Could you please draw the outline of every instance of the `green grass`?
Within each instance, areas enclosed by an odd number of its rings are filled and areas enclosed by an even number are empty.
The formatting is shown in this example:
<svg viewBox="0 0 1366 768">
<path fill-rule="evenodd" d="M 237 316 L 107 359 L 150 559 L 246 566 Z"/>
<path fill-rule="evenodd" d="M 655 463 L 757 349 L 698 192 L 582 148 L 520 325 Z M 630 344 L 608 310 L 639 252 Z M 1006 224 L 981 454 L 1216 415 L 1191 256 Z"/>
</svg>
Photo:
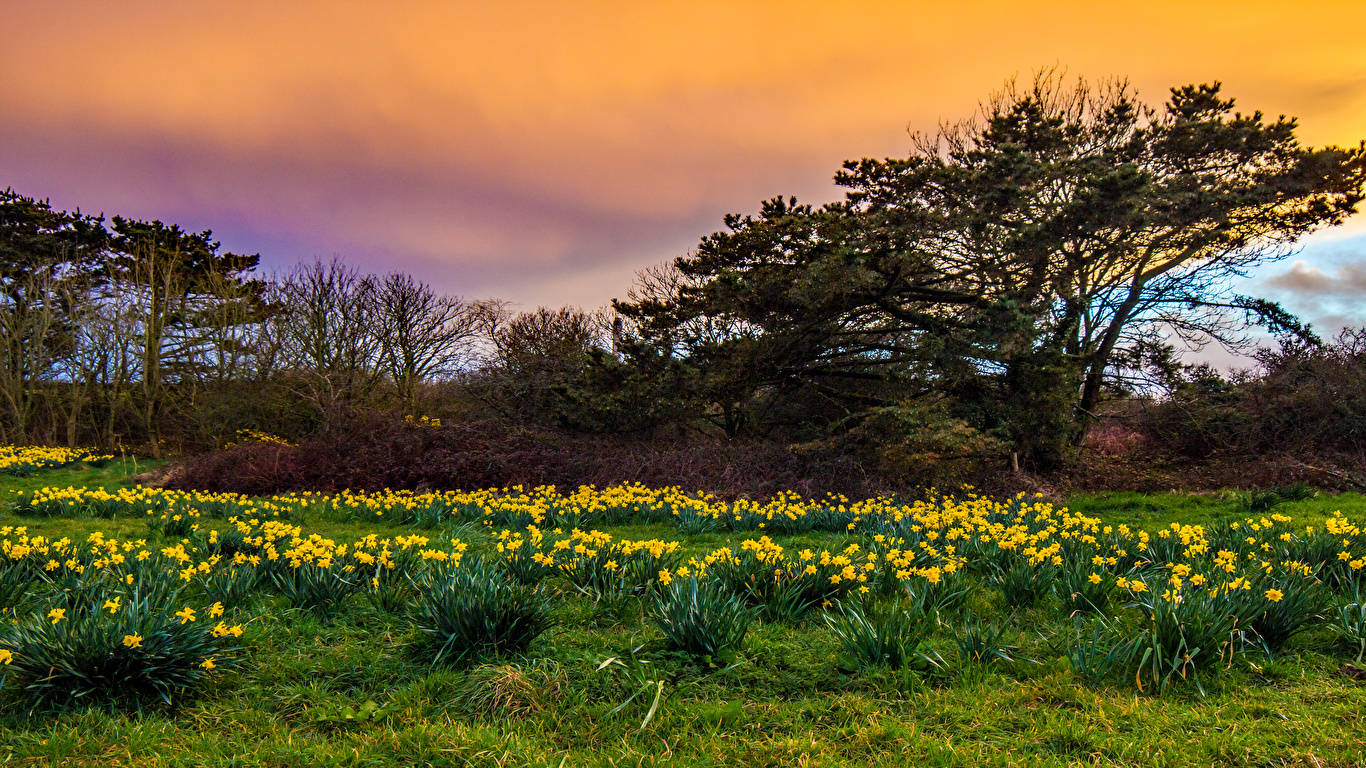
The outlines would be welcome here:
<svg viewBox="0 0 1366 768">
<path fill-rule="evenodd" d="M 1118 492 L 1098 494 L 1079 494 L 1067 498 L 1066 506 L 1076 512 L 1100 518 L 1112 524 L 1125 523 L 1132 526 L 1154 529 L 1174 522 L 1189 525 L 1207 525 L 1222 518 L 1260 517 L 1271 512 L 1290 516 L 1302 524 L 1317 524 L 1337 510 L 1354 519 L 1366 518 L 1366 496 L 1356 493 L 1331 494 L 1320 493 L 1315 497 L 1299 501 L 1282 501 L 1266 512 L 1248 512 L 1244 493 L 1232 491 L 1215 493 L 1197 494 L 1166 493 L 1162 494 L 1144 494 L 1132 492 Z"/>
<path fill-rule="evenodd" d="M 134 478 L 141 474 L 160 468 L 166 462 L 154 460 L 140 460 L 129 457 L 113 459 L 100 468 L 94 468 L 83 465 L 39 471 L 28 477 L 0 476 L 0 493 L 7 494 L 12 491 L 28 492 L 47 487 L 76 487 L 103 488 L 110 491 L 139 484 Z"/>
<path fill-rule="evenodd" d="M 526 657 L 487 661 L 528 667 L 533 659 L 549 659 L 567 683 L 541 707 L 512 717 L 489 713 L 472 693 L 473 667 L 433 667 L 410 651 L 417 639 L 409 620 L 377 612 L 358 597 L 332 622 L 285 611 L 279 597 L 261 596 L 235 619 L 246 624 L 247 660 L 179 709 L 149 709 L 141 714 L 74 708 L 55 714 L 28 716 L 0 699 L 0 762 L 22 765 L 253 766 L 695 766 L 1266 765 L 1345 766 L 1366 764 L 1362 741 L 1366 686 L 1336 673 L 1345 659 L 1322 631 L 1299 637 L 1275 662 L 1242 657 L 1206 681 L 1203 698 L 1192 685 L 1175 685 L 1160 696 L 1119 679 L 1095 687 L 1076 680 L 1058 659 L 1048 637 L 1066 626 L 1047 606 L 1012 611 L 993 593 L 974 597 L 973 610 L 1003 622 L 1021 660 L 1011 664 L 958 664 L 940 676 L 916 677 L 885 670 L 844 671 L 837 662 L 838 643 L 817 618 L 793 625 L 759 623 L 752 629 L 734 666 L 718 671 L 664 650 L 659 632 L 645 619 L 565 593 L 556 600 L 557 627 L 536 640 Z M 1235 495 L 1109 494 L 1071 498 L 1068 506 L 1112 523 L 1154 528 L 1174 522 L 1203 524 L 1241 511 Z M 26 525 L 32 533 L 76 538 L 98 529 L 120 538 L 147 536 L 143 522 L 129 519 L 17 518 L 5 515 L 0 525 Z M 49 472 L 0 482 L 0 489 L 102 484 L 109 489 L 129 480 L 117 465 L 103 470 Z M 658 709 L 642 729 L 654 693 L 610 714 L 637 689 L 617 667 L 598 668 L 609 657 L 630 659 L 634 651 L 665 684 Z M 1278 505 L 1274 510 L 1310 524 L 1337 509 L 1358 520 L 1366 518 L 1366 496 L 1343 494 Z M 616 537 L 678 539 L 695 555 L 753 535 L 721 534 L 680 537 L 671 525 L 602 526 Z M 404 529 L 357 524 L 313 513 L 300 522 L 307 531 L 347 540 L 373 531 L 389 536 Z M 392 712 L 380 721 L 340 722 L 337 713 L 371 700 Z M 774 538 L 790 548 L 833 546 L 846 538 L 820 533 Z M 951 627 L 940 627 L 929 644 L 947 655 L 953 646 Z"/>
</svg>

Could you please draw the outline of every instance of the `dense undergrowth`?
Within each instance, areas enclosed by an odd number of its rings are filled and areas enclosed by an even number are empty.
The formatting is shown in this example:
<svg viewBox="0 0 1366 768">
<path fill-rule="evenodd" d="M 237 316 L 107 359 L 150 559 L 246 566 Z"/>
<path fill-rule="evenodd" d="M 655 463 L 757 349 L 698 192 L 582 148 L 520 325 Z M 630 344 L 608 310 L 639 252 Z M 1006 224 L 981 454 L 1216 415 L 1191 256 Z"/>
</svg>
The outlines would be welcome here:
<svg viewBox="0 0 1366 768">
<path fill-rule="evenodd" d="M 160 482 L 170 488 L 260 495 L 300 490 L 335 492 L 344 490 L 441 489 L 552 485 L 570 487 L 636 482 L 655 487 L 707 488 L 729 496 L 764 497 L 791 490 L 810 497 L 839 492 L 851 496 L 871 496 L 887 484 L 847 456 L 819 453 L 799 455 L 778 442 L 763 440 L 709 440 L 683 435 L 633 439 L 626 436 L 584 435 L 521 426 L 501 419 L 429 425 L 416 420 L 404 421 L 382 413 L 356 414 L 343 427 L 287 445 L 277 441 L 247 440 L 231 448 L 186 457 L 172 465 Z"/>
<path fill-rule="evenodd" d="M 137 764 L 562 764 L 976 764 L 1097 762 L 1123 764 L 1355 764 L 1362 691 L 1352 679 L 1363 630 L 1358 499 L 1087 497 L 1072 512 L 1035 498 L 938 497 L 917 501 L 782 498 L 764 504 L 637 487 L 449 493 L 289 494 L 267 499 L 134 488 L 86 491 L 76 488 L 12 493 L 3 519 L 6 627 L 1 750 L 14 759 Z M 149 637 L 175 650 L 147 663 Z"/>
</svg>

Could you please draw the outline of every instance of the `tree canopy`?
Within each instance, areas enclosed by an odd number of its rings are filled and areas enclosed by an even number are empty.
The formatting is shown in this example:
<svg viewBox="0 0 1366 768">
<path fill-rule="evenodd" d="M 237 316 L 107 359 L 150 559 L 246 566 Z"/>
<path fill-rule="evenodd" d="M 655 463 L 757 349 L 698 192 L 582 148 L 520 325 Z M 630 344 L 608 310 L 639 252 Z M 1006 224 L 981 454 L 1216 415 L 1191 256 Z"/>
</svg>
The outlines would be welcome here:
<svg viewBox="0 0 1366 768">
<path fill-rule="evenodd" d="M 1231 294 L 1230 282 L 1252 266 L 1289 253 L 1301 236 L 1349 217 L 1366 191 L 1366 144 L 1354 149 L 1302 147 L 1295 136 L 1295 119 L 1237 112 L 1218 84 L 1180 86 L 1158 109 L 1143 104 L 1125 81 L 1067 83 L 1054 72 L 1042 72 L 1027 85 L 1010 84 L 985 102 L 976 118 L 913 137 L 913 151 L 905 158 L 848 161 L 834 179 L 846 192 L 843 200 L 817 208 L 780 197 L 764 202 L 758 215 L 725 217 L 726 230 L 704 238 L 696 251 L 673 262 L 673 280 L 646 280 L 616 309 L 632 322 L 626 353 L 647 361 L 663 355 L 697 369 L 701 398 L 720 411 L 743 410 L 762 391 L 807 392 L 821 401 L 835 424 L 849 426 L 882 409 L 947 399 L 956 418 L 1010 443 L 1037 462 L 1048 462 L 1082 438 L 1106 386 L 1118 387 L 1174 339 L 1238 345 L 1252 325 L 1305 336 L 1309 330 L 1272 302 Z"/>
</svg>

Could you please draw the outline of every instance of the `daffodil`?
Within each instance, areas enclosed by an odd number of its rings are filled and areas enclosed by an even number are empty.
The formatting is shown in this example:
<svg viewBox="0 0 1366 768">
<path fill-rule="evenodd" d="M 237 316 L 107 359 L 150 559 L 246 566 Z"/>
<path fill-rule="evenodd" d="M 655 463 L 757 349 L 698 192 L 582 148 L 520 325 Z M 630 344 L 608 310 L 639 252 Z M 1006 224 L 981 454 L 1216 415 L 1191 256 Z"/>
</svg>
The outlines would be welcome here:
<svg viewBox="0 0 1366 768">
<path fill-rule="evenodd" d="M 139 634 L 134 633 L 129 635 L 124 635 L 122 642 L 125 647 L 132 649 L 141 647 L 143 639 Z"/>
<path fill-rule="evenodd" d="M 176 613 L 175 616 L 181 619 L 181 624 L 183 625 L 189 622 L 192 622 L 196 620 L 194 609 L 188 607 Z"/>
<path fill-rule="evenodd" d="M 54 625 L 67 618 L 66 617 L 65 609 L 59 609 L 52 609 L 46 616 L 51 619 Z"/>
</svg>

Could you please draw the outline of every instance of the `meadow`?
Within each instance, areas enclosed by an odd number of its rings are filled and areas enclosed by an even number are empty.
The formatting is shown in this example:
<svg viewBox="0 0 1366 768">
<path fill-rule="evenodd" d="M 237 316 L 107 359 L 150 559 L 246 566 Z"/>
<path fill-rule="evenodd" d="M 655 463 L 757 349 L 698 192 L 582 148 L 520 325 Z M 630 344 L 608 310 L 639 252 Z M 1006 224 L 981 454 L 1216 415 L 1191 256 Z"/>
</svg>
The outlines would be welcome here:
<svg viewBox="0 0 1366 768">
<path fill-rule="evenodd" d="M 6 448 L 0 451 L 0 610 L 0 762 L 48 765 L 377 765 L 598 766 L 655 765 L 1362 765 L 1366 678 L 1365 497 L 1294 487 L 1259 493 L 982 497 L 969 488 L 908 498 L 722 500 L 699 493 L 636 486 L 282 495 L 261 498 L 143 488 L 127 461 L 78 452 L 36 455 Z"/>
</svg>

